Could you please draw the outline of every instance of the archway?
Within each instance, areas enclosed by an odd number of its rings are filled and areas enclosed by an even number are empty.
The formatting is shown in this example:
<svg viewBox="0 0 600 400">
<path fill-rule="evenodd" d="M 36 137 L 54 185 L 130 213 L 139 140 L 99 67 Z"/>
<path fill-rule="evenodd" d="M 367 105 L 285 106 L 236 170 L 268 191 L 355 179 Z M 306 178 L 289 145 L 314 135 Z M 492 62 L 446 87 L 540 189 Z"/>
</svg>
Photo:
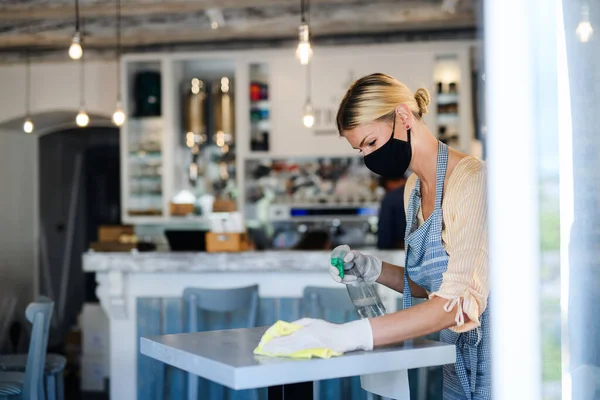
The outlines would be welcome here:
<svg viewBox="0 0 600 400">
<path fill-rule="evenodd" d="M 24 117 L 16 118 L 0 123 L 0 187 L 3 193 L 0 197 L 0 250 L 0 275 L 7 278 L 0 282 L 0 292 L 12 294 L 18 301 L 13 320 L 21 320 L 26 304 L 39 294 L 49 295 L 55 302 L 54 337 L 51 344 L 60 346 L 70 325 L 74 322 L 83 302 L 87 298 L 85 277 L 81 269 L 81 253 L 87 249 L 90 228 L 86 229 L 90 218 L 87 213 L 87 181 L 93 182 L 85 168 L 90 157 L 98 159 L 103 147 L 112 147 L 112 159 L 118 164 L 119 131 L 111 122 L 109 117 L 95 113 L 90 113 L 90 125 L 85 128 L 78 128 L 75 123 L 76 110 L 60 110 L 32 115 L 35 129 L 32 135 L 23 132 Z M 118 165 L 112 171 L 112 180 L 119 181 Z M 73 199 L 77 200 L 73 213 L 65 213 L 73 203 Z M 78 177 L 74 175 L 76 160 L 79 165 Z M 79 185 L 73 186 L 73 178 L 78 178 Z"/>
</svg>

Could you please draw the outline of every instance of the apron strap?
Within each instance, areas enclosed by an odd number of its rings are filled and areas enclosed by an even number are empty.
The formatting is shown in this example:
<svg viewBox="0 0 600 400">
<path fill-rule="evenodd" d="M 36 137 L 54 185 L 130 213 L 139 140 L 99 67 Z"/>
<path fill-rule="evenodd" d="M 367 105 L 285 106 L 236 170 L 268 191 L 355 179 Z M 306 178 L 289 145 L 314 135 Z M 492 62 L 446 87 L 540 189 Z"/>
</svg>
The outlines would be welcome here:
<svg viewBox="0 0 600 400">
<path fill-rule="evenodd" d="M 407 309 L 411 307 L 412 305 L 412 293 L 410 287 L 408 271 L 406 267 L 405 266 L 404 273 L 404 278 L 403 299 L 403 309 Z"/>
<path fill-rule="evenodd" d="M 405 260 L 403 298 L 403 309 L 406 309 L 412 306 L 412 295 L 409 282 L 408 265 L 408 258 L 410 245 L 407 240 L 413 229 L 416 229 L 417 225 L 417 213 L 421 203 L 417 201 L 420 191 L 420 179 L 417 179 L 415 187 L 412 191 L 410 196 L 406 219 L 407 223 L 405 233 Z"/>
<path fill-rule="evenodd" d="M 435 206 L 436 210 L 441 209 L 442 203 L 443 192 L 445 177 L 447 169 L 448 157 L 448 149 L 446 145 L 440 141 L 438 141 L 438 153 L 436 171 L 436 195 Z"/>
<path fill-rule="evenodd" d="M 473 330 L 459 334 L 458 339 L 456 344 L 457 348 L 457 355 L 456 368 L 460 379 L 460 374 L 465 378 L 460 380 L 466 394 L 474 393 L 476 388 L 476 382 L 478 366 L 478 348 L 482 339 L 480 326 Z M 466 369 L 467 363 L 470 370 L 470 376 L 468 376 Z"/>
</svg>

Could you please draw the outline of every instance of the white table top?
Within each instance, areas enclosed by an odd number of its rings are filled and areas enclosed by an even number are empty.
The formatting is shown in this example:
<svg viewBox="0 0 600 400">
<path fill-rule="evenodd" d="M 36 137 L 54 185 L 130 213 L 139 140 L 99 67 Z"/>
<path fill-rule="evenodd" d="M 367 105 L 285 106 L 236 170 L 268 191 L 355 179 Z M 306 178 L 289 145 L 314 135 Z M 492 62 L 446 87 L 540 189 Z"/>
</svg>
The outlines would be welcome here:
<svg viewBox="0 0 600 400">
<path fill-rule="evenodd" d="M 420 339 L 409 341 L 397 346 L 378 349 L 371 352 L 354 352 L 329 359 L 298 360 L 287 358 L 275 358 L 253 355 L 254 350 L 267 327 L 168 335 L 140 339 L 140 350 L 142 354 L 236 390 L 257 388 L 309 381 L 373 374 L 454 363 L 456 355 L 454 345 Z"/>
</svg>

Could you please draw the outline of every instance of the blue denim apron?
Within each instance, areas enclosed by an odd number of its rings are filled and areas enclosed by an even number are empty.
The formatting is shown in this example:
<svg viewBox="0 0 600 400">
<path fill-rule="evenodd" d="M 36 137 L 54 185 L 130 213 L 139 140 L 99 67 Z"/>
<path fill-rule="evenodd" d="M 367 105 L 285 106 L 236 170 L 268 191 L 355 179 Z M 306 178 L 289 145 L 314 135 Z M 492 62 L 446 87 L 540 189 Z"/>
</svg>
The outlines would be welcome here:
<svg viewBox="0 0 600 400">
<path fill-rule="evenodd" d="M 438 291 L 442 283 L 443 273 L 447 270 L 449 258 L 442 241 L 443 220 L 442 215 L 442 198 L 448 158 L 448 147 L 439 141 L 436 174 L 436 195 L 434 212 L 422 225 L 418 226 L 417 215 L 421 205 L 420 189 L 421 181 L 417 179 L 416 185 L 411 193 L 407 211 L 407 225 L 405 237 L 406 257 L 405 264 L 403 308 L 412 307 L 412 296 L 409 283 L 409 279 L 430 293 Z M 443 366 L 443 400 L 482 400 L 491 399 L 491 361 L 489 304 L 480 318 L 481 326 L 468 332 L 457 333 L 447 329 L 440 332 L 440 341 L 456 345 L 456 364 Z M 458 305 L 452 302 L 453 307 Z"/>
</svg>

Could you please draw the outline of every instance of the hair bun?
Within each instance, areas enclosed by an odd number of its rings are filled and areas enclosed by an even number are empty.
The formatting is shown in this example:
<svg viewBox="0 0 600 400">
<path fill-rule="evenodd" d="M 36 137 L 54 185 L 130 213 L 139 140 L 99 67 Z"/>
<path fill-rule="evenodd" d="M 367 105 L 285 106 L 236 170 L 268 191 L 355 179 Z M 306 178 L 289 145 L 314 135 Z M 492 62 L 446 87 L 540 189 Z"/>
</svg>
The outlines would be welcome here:
<svg viewBox="0 0 600 400">
<path fill-rule="evenodd" d="M 420 88 L 415 91 L 414 97 L 417 103 L 419 110 L 419 114 L 422 115 L 427 113 L 428 111 L 428 106 L 431 102 L 431 98 L 428 90 L 424 88 Z"/>
</svg>

